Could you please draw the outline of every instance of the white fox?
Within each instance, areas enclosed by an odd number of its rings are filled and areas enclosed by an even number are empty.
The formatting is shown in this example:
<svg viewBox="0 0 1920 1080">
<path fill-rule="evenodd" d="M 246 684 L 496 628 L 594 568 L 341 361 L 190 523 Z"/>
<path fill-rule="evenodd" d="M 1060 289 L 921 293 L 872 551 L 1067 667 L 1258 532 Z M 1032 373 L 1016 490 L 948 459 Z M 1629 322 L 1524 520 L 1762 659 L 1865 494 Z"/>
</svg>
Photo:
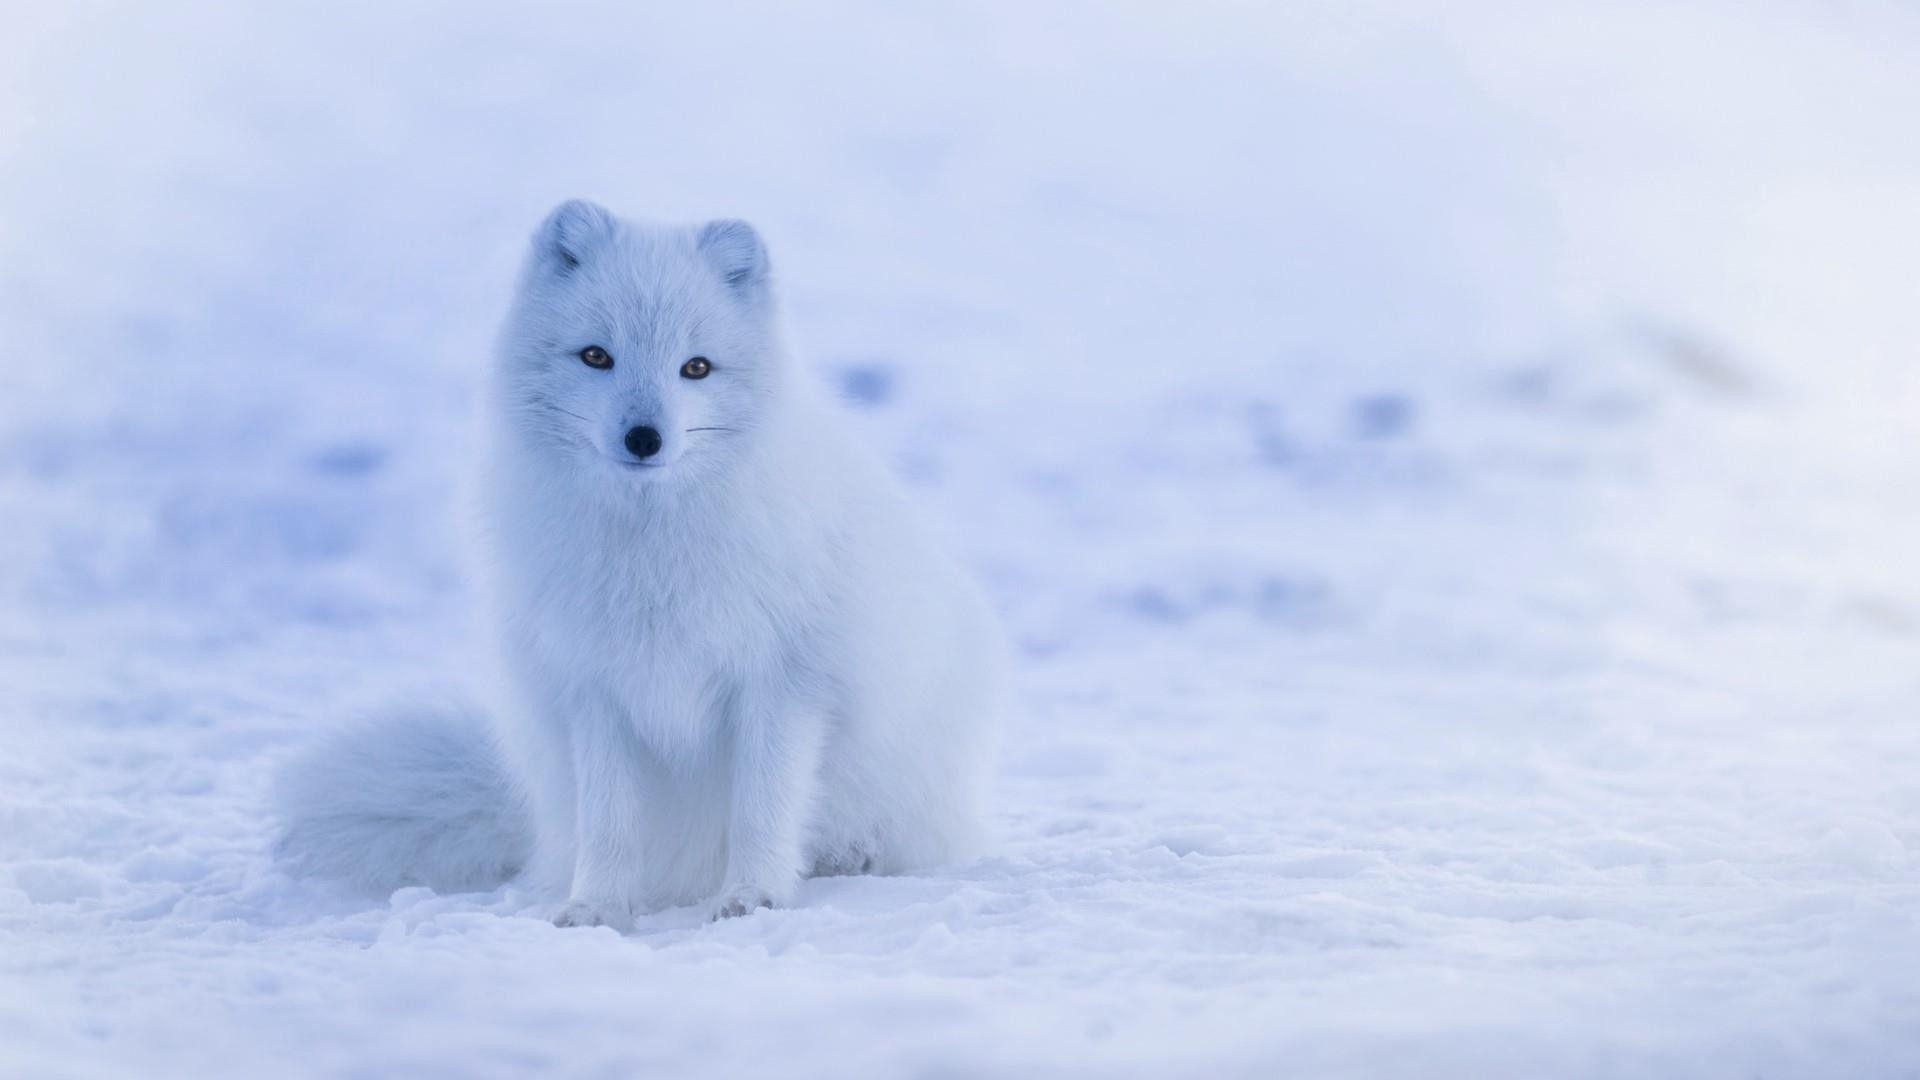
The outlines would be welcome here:
<svg viewBox="0 0 1920 1080">
<path fill-rule="evenodd" d="M 973 847 L 1001 665 L 1000 641 L 986 606 L 959 570 L 936 552 L 878 463 L 844 432 L 837 412 L 794 371 L 781 338 L 767 254 L 755 229 L 737 220 L 679 229 L 625 223 L 588 201 L 559 206 L 537 231 L 491 373 L 483 518 L 504 699 L 491 722 L 465 710 L 407 711 L 339 737 L 289 768 L 280 787 L 281 853 L 306 871 L 348 878 L 366 887 L 485 888 L 516 877 L 553 902 L 557 925 L 629 925 L 633 914 L 705 900 L 717 918 L 790 902 L 803 875 L 900 871 L 956 859 Z"/>
</svg>

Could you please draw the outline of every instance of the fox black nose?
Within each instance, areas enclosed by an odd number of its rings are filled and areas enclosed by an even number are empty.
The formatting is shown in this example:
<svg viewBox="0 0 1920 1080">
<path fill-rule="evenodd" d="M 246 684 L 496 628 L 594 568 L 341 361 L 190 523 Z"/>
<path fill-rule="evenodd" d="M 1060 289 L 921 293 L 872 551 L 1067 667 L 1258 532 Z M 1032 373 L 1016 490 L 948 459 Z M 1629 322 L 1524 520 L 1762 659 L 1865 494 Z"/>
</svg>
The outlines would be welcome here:
<svg viewBox="0 0 1920 1080">
<path fill-rule="evenodd" d="M 648 458 L 658 453 L 662 446 L 661 434 L 652 426 L 638 426 L 632 428 L 625 434 L 624 441 L 625 447 L 634 457 L 642 459 Z"/>
</svg>

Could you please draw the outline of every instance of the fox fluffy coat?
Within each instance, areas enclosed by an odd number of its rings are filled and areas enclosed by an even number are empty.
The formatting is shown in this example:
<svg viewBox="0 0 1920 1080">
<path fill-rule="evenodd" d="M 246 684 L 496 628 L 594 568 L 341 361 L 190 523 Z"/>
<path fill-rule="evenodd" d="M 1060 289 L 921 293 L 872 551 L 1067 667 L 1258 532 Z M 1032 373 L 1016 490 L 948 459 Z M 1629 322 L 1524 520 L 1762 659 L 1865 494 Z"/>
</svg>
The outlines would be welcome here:
<svg viewBox="0 0 1920 1080">
<path fill-rule="evenodd" d="M 984 602 L 919 527 L 884 470 L 794 369 L 781 337 L 767 252 L 755 230 L 736 220 L 689 228 L 639 226 L 578 200 L 558 207 L 537 232 L 490 376 L 483 504 L 485 574 L 499 649 L 500 703 L 489 721 L 462 710 L 404 712 L 336 739 L 292 768 L 282 786 L 283 853 L 306 868 L 383 889 L 416 882 L 444 889 L 487 887 L 514 875 L 553 900 L 556 923 L 625 925 L 635 913 L 703 901 L 720 917 L 788 903 L 804 875 L 899 871 L 955 859 L 973 846 L 1000 665 L 999 644 Z"/>
</svg>

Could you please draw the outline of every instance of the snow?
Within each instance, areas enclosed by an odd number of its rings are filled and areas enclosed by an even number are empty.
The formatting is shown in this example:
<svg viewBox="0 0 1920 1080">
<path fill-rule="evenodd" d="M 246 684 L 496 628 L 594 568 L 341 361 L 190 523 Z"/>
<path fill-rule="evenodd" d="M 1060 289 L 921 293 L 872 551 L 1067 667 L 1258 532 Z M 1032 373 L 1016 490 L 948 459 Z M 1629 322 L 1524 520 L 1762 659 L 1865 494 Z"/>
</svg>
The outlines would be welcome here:
<svg viewBox="0 0 1920 1080">
<path fill-rule="evenodd" d="M 37 5 L 10 12 L 0 74 L 0 1075 L 63 1076 L 1481 1076 L 1488 1075 L 1899 1076 L 1920 1071 L 1920 459 L 1920 310 L 1910 255 L 1920 244 L 1920 15 L 1893 4 L 1759 5 L 1065 5 L 587 8 Z M 478 656 L 461 519 L 476 381 L 525 235 L 551 203 L 576 194 L 659 220 L 745 215 L 769 235 L 800 349 L 990 588 L 1021 654 L 989 857 L 919 877 L 816 880 L 794 908 L 708 926 L 692 909 L 660 913 L 629 936 L 546 925 L 520 893 L 368 898 L 287 876 L 266 854 L 272 769 L 313 737 L 385 702 L 463 693 Z"/>
</svg>

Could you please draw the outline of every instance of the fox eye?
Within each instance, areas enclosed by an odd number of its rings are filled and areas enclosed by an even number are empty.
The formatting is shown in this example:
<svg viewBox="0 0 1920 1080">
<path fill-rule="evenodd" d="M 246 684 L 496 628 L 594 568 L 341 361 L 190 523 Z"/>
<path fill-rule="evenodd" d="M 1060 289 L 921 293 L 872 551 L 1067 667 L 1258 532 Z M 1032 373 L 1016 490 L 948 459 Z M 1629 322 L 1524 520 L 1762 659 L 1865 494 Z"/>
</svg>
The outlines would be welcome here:
<svg viewBox="0 0 1920 1080">
<path fill-rule="evenodd" d="M 697 356 L 688 360 L 680 369 L 680 373 L 684 378 L 693 379 L 703 379 L 711 372 L 712 366 L 709 360 L 704 357 Z"/>
<path fill-rule="evenodd" d="M 598 369 L 609 369 L 613 364 L 613 358 L 604 348 L 594 345 L 582 349 L 579 354 L 580 359 L 589 366 Z"/>
</svg>

